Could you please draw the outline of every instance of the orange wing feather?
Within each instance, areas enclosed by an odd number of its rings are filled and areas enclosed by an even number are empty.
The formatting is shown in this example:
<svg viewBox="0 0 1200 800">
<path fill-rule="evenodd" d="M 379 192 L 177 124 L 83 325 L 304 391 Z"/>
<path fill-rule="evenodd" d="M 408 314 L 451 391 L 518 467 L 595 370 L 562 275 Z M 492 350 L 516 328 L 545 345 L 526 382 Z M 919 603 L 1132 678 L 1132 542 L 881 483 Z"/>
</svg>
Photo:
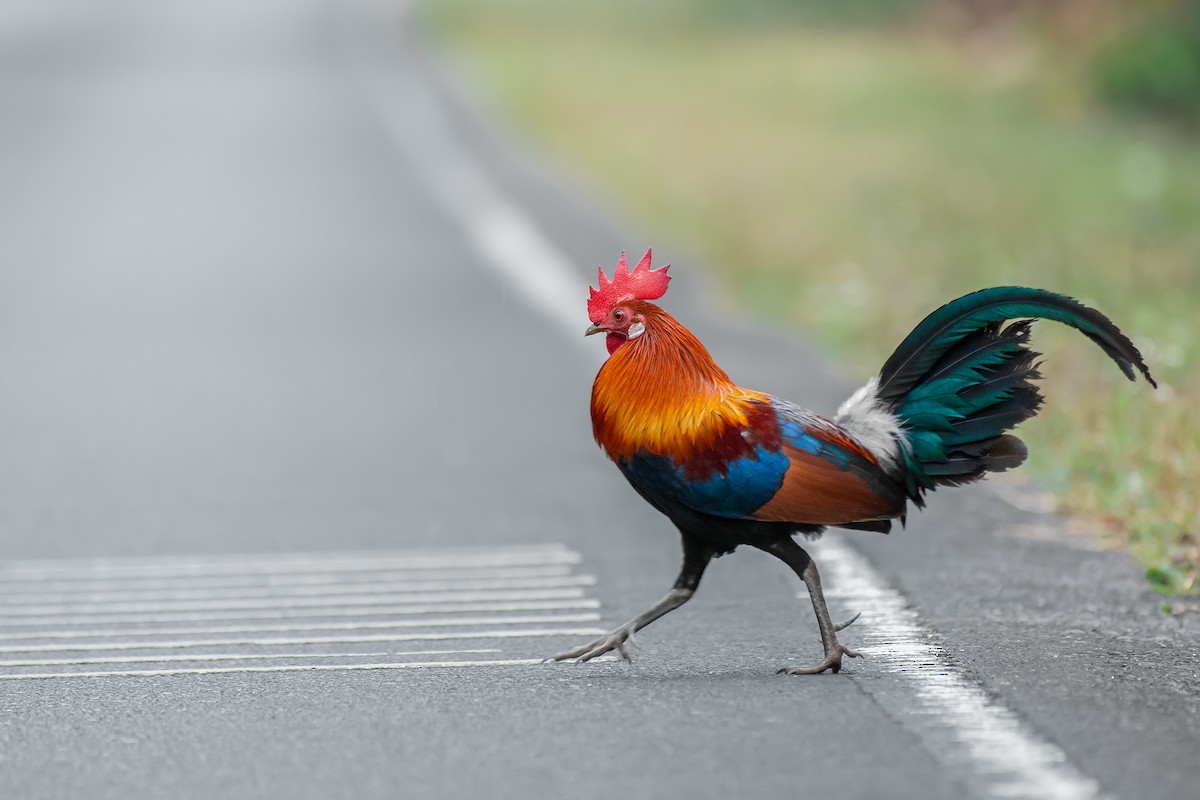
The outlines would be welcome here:
<svg viewBox="0 0 1200 800">
<path fill-rule="evenodd" d="M 757 520 L 820 525 L 838 525 L 893 516 L 895 511 L 887 500 L 881 497 L 855 471 L 842 469 L 828 460 L 785 444 L 782 449 L 789 459 L 789 466 L 782 485 L 773 498 L 754 513 L 753 517 Z"/>
</svg>

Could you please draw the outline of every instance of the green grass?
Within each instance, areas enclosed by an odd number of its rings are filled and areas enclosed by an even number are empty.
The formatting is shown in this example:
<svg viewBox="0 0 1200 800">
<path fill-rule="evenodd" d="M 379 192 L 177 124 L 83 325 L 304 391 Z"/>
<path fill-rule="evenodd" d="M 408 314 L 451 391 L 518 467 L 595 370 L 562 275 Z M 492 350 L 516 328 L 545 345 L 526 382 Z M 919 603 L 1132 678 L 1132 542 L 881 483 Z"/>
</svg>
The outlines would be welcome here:
<svg viewBox="0 0 1200 800">
<path fill-rule="evenodd" d="M 1041 324 L 1034 341 L 1046 354 L 1046 410 L 1021 428 L 1033 451 L 1029 474 L 1061 497 L 1063 509 L 1100 522 L 1105 535 L 1126 544 L 1176 590 L 1196 589 L 1200 550 L 1200 352 L 1194 342 L 1200 317 L 1200 150 L 1192 134 L 1096 110 L 1073 61 L 1029 40 L 984 56 L 916 25 L 868 29 L 806 24 L 799 16 L 740 24 L 669 1 L 639 18 L 636 3 L 564 6 L 545 0 L 455 0 L 432 7 L 430 24 L 442 42 L 517 129 L 652 230 L 704 257 L 733 304 L 819 339 L 857 375 L 868 376 L 923 315 L 945 300 L 986 285 L 1017 282 L 1070 293 L 1105 311 L 1140 345 L 1162 388 L 1129 384 L 1100 351 L 1073 332 Z M 648 243 L 626 242 L 632 252 Z"/>
</svg>

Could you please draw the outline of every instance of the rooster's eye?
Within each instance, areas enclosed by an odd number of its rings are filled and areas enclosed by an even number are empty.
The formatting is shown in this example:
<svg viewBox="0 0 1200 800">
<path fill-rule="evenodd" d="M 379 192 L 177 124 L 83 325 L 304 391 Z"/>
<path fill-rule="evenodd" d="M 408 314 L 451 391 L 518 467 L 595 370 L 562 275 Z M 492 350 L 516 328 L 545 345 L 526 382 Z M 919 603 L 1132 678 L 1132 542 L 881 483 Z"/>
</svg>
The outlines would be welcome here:
<svg viewBox="0 0 1200 800">
<path fill-rule="evenodd" d="M 618 323 L 622 323 L 625 317 L 625 312 L 621 310 L 614 311 L 614 321 Z"/>
</svg>

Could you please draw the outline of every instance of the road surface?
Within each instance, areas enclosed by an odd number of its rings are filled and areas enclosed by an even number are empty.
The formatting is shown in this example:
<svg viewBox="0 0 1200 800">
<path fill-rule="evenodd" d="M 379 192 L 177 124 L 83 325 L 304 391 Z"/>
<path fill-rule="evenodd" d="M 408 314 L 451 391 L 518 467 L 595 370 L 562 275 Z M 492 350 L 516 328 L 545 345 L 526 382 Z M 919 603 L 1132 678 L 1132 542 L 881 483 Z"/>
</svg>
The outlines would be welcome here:
<svg viewBox="0 0 1200 800">
<path fill-rule="evenodd" d="M 586 282 L 624 248 L 639 253 L 648 237 L 509 146 L 454 79 L 420 46 L 400 3 L 259 0 L 252 2 L 10 2 L 0 14 L 0 792 L 9 798 L 757 797 L 1185 797 L 1200 785 L 1200 623 L 1162 614 L 1130 559 L 1071 536 L 1023 489 L 946 491 L 891 537 L 833 531 L 817 551 L 835 616 L 865 612 L 845 638 L 868 653 L 840 675 L 788 679 L 774 670 L 817 658 L 816 630 L 799 582 L 764 556 L 741 552 L 714 565 L 695 601 L 640 635 L 633 663 L 541 664 L 538 659 L 613 626 L 657 599 L 675 577 L 679 546 L 670 525 L 637 499 L 591 442 L 586 400 L 603 343 L 584 339 Z M 803 343 L 720 315 L 687 251 L 655 241 L 659 258 L 676 262 L 669 308 L 694 327 L 737 381 L 829 412 L 854 383 Z"/>
</svg>

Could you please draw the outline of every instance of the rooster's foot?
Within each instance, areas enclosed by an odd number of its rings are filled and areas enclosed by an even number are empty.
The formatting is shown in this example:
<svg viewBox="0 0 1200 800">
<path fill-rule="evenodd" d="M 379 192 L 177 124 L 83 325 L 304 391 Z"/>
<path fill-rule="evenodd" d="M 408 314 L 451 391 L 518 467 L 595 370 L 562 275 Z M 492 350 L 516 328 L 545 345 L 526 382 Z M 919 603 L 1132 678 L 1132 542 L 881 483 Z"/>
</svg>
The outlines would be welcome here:
<svg viewBox="0 0 1200 800">
<path fill-rule="evenodd" d="M 615 650 L 619 652 L 622 659 L 628 662 L 631 660 L 626 644 L 633 644 L 633 635 L 634 629 L 631 625 L 626 624 L 580 647 L 554 655 L 545 661 L 558 661 L 573 660 L 577 663 L 585 662 L 611 651 Z"/>
<path fill-rule="evenodd" d="M 793 667 L 787 667 L 779 669 L 777 674 L 801 675 L 820 674 L 827 670 L 836 673 L 840 672 L 843 656 L 854 658 L 861 657 L 861 653 L 849 649 L 842 645 L 834 638 L 831 649 L 827 650 L 825 660 L 819 665 L 807 668 Z M 833 625 L 834 632 L 843 630 L 858 620 L 862 612 L 843 622 Z"/>
<path fill-rule="evenodd" d="M 826 656 L 825 660 L 818 665 L 809 668 L 793 667 L 780 668 L 777 674 L 802 675 L 820 674 L 827 670 L 836 673 L 840 672 L 843 656 L 854 658 L 861 657 L 861 653 L 849 649 L 837 643 L 831 653 Z"/>
</svg>

